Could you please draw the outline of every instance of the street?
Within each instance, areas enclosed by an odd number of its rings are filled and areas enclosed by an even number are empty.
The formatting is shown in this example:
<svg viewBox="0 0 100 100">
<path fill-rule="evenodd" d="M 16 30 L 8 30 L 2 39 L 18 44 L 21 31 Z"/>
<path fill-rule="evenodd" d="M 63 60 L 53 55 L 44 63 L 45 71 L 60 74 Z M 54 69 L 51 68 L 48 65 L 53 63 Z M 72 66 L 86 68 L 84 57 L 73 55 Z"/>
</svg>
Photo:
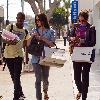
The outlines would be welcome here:
<svg viewBox="0 0 100 100">
<path fill-rule="evenodd" d="M 67 42 L 67 46 L 63 46 L 63 40 L 58 40 L 57 42 L 57 46 L 64 49 L 65 47 L 67 54 L 67 60 L 64 66 L 60 68 L 53 67 L 52 66 L 50 70 L 49 85 L 49 90 L 48 92 L 49 96 L 49 100 L 76 100 L 74 99 L 73 90 L 74 92 L 73 88 L 75 85 L 74 86 L 72 82 L 73 80 L 73 74 L 72 63 L 70 59 L 70 57 L 68 51 L 68 44 Z M 96 55 L 96 59 L 95 63 L 93 63 L 91 68 L 90 75 L 90 83 L 88 96 L 87 100 L 100 100 L 100 69 L 100 55 Z M 8 71 L 6 67 L 6 70 L 2 72 L 0 67 L 0 95 L 4 96 L 3 97 L 2 100 L 12 100 L 13 96 L 13 84 L 12 82 Z M 34 72 L 28 73 L 26 73 L 22 72 L 21 80 L 24 93 L 26 97 L 26 99 L 24 100 L 36 100 L 35 97 L 35 79 Z"/>
</svg>

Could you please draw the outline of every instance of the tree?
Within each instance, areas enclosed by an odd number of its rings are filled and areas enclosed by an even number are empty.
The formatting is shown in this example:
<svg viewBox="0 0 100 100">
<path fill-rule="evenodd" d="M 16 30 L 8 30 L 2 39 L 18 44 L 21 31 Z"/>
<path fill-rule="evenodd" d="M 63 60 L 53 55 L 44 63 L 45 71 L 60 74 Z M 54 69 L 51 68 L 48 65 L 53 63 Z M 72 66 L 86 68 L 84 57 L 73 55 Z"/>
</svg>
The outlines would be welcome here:
<svg viewBox="0 0 100 100">
<path fill-rule="evenodd" d="M 70 11 L 71 5 L 70 0 L 63 0 L 64 4 L 64 8 L 66 9 L 66 17 L 67 29 L 68 35 L 70 31 L 69 30 L 69 19 L 68 19 L 70 15 Z"/>
<path fill-rule="evenodd" d="M 58 30 L 58 34 L 57 34 L 59 37 L 60 39 L 60 30 L 62 29 L 62 25 L 63 27 L 66 23 L 66 13 L 64 8 L 63 7 L 59 8 L 59 7 L 54 10 L 52 18 L 51 18 L 50 22 L 54 28 Z"/>
<path fill-rule="evenodd" d="M 70 14 L 69 10 L 71 5 L 70 0 L 63 0 L 64 4 L 64 8 L 66 9 L 66 15 L 67 25 L 69 21 L 68 18 L 70 15 Z"/>
<path fill-rule="evenodd" d="M 34 13 L 34 14 L 38 14 L 39 12 L 42 12 L 42 13 L 45 12 L 45 10 L 43 5 L 43 0 L 24 0 L 29 3 Z M 47 15 L 49 20 L 52 15 L 53 10 L 60 5 L 60 2 L 61 0 L 54 0 L 54 2 L 53 3 L 51 3 L 51 0 L 49 0 L 49 10 L 47 11 Z M 38 3 L 36 4 L 36 3 Z M 38 4 L 38 5 L 37 5 Z"/>
</svg>

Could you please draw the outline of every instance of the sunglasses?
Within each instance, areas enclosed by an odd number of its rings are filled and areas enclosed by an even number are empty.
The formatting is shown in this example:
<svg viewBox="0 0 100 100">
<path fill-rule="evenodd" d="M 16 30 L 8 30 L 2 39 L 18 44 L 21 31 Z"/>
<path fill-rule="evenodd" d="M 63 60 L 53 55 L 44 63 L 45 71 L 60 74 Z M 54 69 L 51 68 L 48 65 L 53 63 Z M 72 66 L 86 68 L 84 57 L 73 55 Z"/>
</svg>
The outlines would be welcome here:
<svg viewBox="0 0 100 100">
<path fill-rule="evenodd" d="M 86 22 L 86 20 L 79 20 L 79 22 Z"/>
<path fill-rule="evenodd" d="M 36 22 L 39 22 L 40 20 L 41 19 L 36 19 Z"/>
</svg>

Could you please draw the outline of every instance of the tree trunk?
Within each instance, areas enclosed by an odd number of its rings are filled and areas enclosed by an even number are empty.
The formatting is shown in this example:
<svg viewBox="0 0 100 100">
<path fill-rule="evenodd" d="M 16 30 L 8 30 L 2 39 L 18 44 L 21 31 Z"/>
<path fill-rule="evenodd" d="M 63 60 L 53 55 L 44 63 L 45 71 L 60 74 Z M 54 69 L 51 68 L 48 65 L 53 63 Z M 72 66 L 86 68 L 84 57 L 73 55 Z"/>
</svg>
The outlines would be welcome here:
<svg viewBox="0 0 100 100">
<path fill-rule="evenodd" d="M 60 27 L 58 30 L 58 37 L 60 40 Z"/>
<path fill-rule="evenodd" d="M 40 12 L 45 12 L 44 9 L 43 4 L 43 0 L 24 0 L 29 3 L 34 13 L 34 14 L 38 14 Z M 49 0 L 49 6 L 50 8 L 47 12 L 47 16 L 49 21 L 51 17 L 54 9 L 60 5 L 60 0 L 54 0 L 53 4 L 52 2 L 51 4 L 51 0 Z M 36 1 L 38 4 L 38 8 L 36 5 Z"/>
<path fill-rule="evenodd" d="M 45 12 L 43 6 L 43 0 L 38 0 L 38 3 L 37 1 L 39 8 L 39 9 L 41 13 Z"/>
<path fill-rule="evenodd" d="M 38 7 L 36 6 L 35 1 L 36 0 L 26 0 L 30 5 L 35 15 L 39 13 Z"/>
</svg>

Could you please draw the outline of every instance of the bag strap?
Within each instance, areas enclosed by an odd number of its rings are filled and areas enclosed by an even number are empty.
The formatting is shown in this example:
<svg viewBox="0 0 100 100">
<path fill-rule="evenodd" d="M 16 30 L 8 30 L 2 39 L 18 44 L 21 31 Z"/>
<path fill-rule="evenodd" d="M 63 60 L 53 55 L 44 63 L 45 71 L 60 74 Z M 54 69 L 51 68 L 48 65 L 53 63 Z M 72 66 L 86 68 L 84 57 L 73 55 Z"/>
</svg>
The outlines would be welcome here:
<svg viewBox="0 0 100 100">
<path fill-rule="evenodd" d="M 52 43 L 55 45 L 56 49 L 59 49 L 57 46 L 55 42 Z"/>
<path fill-rule="evenodd" d="M 25 29 L 25 33 L 26 33 L 25 38 L 25 40 L 28 33 L 27 29 Z"/>
<path fill-rule="evenodd" d="M 36 28 L 36 30 L 39 36 L 40 36 L 40 34 L 38 28 Z"/>
<path fill-rule="evenodd" d="M 10 32 L 12 32 L 13 28 L 13 24 L 11 24 Z M 25 29 L 25 33 L 26 33 L 25 38 L 25 40 L 28 33 L 27 29 Z"/>
<path fill-rule="evenodd" d="M 10 32 L 12 32 L 13 28 L 13 24 L 11 24 Z"/>
</svg>

